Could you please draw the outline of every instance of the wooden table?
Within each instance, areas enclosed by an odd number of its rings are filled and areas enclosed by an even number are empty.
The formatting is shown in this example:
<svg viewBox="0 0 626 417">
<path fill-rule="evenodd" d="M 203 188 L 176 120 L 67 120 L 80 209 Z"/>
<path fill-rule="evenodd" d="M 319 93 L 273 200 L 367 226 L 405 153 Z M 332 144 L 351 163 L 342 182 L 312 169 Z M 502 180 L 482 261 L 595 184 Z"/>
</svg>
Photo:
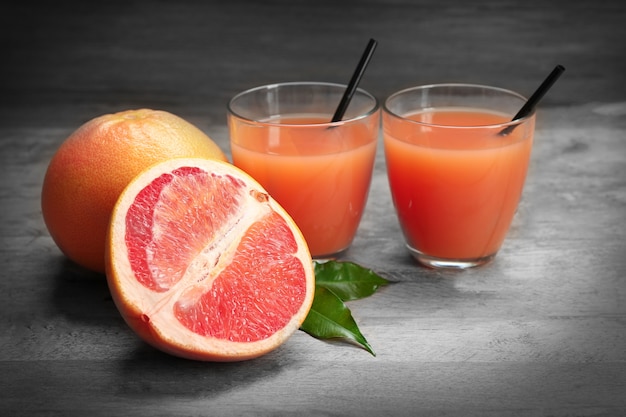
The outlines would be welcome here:
<svg viewBox="0 0 626 417">
<path fill-rule="evenodd" d="M 2 58 L 0 73 L 0 201 L 2 206 L 0 300 L 0 415 L 109 416 L 247 415 L 626 416 L 626 7 L 622 1 L 472 1 L 412 0 L 328 1 L 194 1 L 166 2 L 10 2 L 0 11 Z M 227 364 L 201 363 L 169 357 L 143 344 L 125 325 L 112 302 L 103 276 L 87 272 L 66 261 L 49 237 L 40 215 L 39 196 L 46 165 L 58 145 L 78 126 L 98 114 L 145 106 L 171 111 L 198 125 L 229 152 L 224 105 L 235 92 L 264 83 L 301 80 L 346 82 L 370 36 L 380 43 L 361 86 L 382 99 L 399 88 L 434 82 L 488 83 L 530 94 L 556 63 L 568 70 L 541 104 L 530 171 L 521 206 L 504 246 L 493 264 L 463 272 L 434 271 L 415 265 L 404 248 L 386 183 L 384 155 L 379 149 L 368 206 L 355 242 L 345 258 L 363 264 L 395 282 L 370 298 L 349 304 L 360 327 L 378 354 L 374 357 L 350 344 L 319 341 L 300 331 L 275 352 L 253 361 Z"/>
</svg>

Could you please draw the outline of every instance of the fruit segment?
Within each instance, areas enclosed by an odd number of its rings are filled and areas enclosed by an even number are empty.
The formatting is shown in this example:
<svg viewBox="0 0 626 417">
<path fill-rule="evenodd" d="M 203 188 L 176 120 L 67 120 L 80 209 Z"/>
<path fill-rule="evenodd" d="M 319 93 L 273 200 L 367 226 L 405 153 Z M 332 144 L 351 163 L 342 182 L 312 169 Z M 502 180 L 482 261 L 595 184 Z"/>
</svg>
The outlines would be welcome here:
<svg viewBox="0 0 626 417">
<path fill-rule="evenodd" d="M 238 220 L 236 214 L 240 208 L 245 190 L 243 182 L 227 176 L 220 177 L 192 168 L 186 167 L 162 175 L 138 193 L 134 203 L 129 209 L 126 219 L 126 241 L 132 268 L 139 282 L 153 291 L 163 292 L 168 290 L 182 279 L 190 265 L 199 257 L 207 258 L 214 251 L 217 240 L 226 235 L 233 222 Z M 208 266 L 209 260 L 205 259 L 204 266 Z"/>
<path fill-rule="evenodd" d="M 210 287 L 203 282 L 188 288 L 180 297 L 174 306 L 175 315 L 180 322 L 192 331 L 199 334 L 239 342 L 248 342 L 266 338 L 285 326 L 301 306 L 306 295 L 306 285 L 303 265 L 295 256 L 297 248 L 291 232 L 282 218 L 275 213 L 252 225 L 243 237 L 231 262 L 213 281 Z"/>
</svg>

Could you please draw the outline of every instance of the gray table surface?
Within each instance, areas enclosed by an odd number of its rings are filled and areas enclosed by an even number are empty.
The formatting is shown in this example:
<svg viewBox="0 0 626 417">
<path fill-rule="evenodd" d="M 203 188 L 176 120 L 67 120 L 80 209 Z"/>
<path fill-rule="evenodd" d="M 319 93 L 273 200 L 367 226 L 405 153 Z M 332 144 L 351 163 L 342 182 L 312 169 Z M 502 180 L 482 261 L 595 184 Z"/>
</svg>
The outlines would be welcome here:
<svg viewBox="0 0 626 417">
<path fill-rule="evenodd" d="M 69 416 L 280 415 L 626 416 L 626 47 L 626 4 L 621 1 L 444 1 L 440 0 L 298 1 L 135 1 L 98 2 L 8 2 L 0 13 L 0 44 L 4 53 L 0 67 L 0 254 L 0 414 Z M 371 268 L 395 283 L 368 299 L 349 304 L 360 327 L 376 351 L 377 357 L 346 343 L 319 341 L 300 331 L 276 351 L 254 361 L 226 364 L 202 363 L 169 357 L 143 344 L 124 324 L 110 298 L 104 277 L 76 267 L 62 256 L 44 228 L 39 202 L 43 174 L 56 147 L 77 127 L 95 115 L 145 106 L 174 112 L 199 126 L 229 154 L 225 107 L 229 98 L 243 89 L 272 82 L 307 80 L 347 82 L 369 37 L 380 43 L 361 86 L 381 99 L 402 87 L 438 82 L 466 82 L 498 85 L 528 95 L 557 63 L 568 69 L 540 106 L 531 165 L 523 199 L 508 238 L 493 264 L 458 273 L 429 270 L 415 264 L 405 251 L 388 190 L 382 147 L 378 152 L 369 201 L 357 237 L 345 258 Z"/>
</svg>

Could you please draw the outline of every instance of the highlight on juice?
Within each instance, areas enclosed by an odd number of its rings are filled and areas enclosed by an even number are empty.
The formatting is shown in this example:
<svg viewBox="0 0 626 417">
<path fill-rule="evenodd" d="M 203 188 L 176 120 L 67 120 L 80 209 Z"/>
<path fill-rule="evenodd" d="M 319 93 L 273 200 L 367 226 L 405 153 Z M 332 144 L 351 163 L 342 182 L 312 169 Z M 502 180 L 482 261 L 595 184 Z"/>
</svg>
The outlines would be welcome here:
<svg viewBox="0 0 626 417">
<path fill-rule="evenodd" d="M 409 251 L 418 262 L 429 267 L 465 268 L 485 264 L 493 259 L 503 243 L 512 221 L 522 194 L 532 148 L 535 118 L 534 113 L 514 122 L 510 121 L 525 101 L 524 97 L 510 91 L 491 87 L 461 84 L 449 84 L 418 87 L 401 91 L 389 97 L 383 108 L 383 137 L 389 184 L 394 205 Z"/>
</svg>

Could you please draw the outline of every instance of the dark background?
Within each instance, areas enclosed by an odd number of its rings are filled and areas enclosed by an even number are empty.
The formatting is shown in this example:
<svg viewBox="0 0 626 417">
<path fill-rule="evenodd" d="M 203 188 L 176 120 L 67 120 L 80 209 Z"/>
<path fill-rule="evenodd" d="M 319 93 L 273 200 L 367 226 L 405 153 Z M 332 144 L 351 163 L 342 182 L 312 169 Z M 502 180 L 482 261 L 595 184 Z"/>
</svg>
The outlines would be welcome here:
<svg viewBox="0 0 626 417">
<path fill-rule="evenodd" d="M 625 1 L 475 0 L 287 0 L 173 1 L 123 0 L 95 1 L 3 1 L 0 13 L 0 332 L 0 415 L 96 416 L 248 415 L 567 416 L 626 416 L 626 5 Z M 42 222 L 39 197 L 46 166 L 59 144 L 85 121 L 105 113 L 143 107 L 168 110 L 196 124 L 229 152 L 225 104 L 237 92 L 265 83 L 302 80 L 347 82 L 369 38 L 380 42 L 361 85 L 381 100 L 396 90 L 418 84 L 456 82 L 492 84 L 529 95 L 557 63 L 567 70 L 540 105 L 531 166 L 522 202 L 506 242 L 492 265 L 456 274 L 419 268 L 407 255 L 389 196 L 382 146 L 378 152 L 370 196 L 361 226 L 347 257 L 395 282 L 370 298 L 350 305 L 359 326 L 378 354 L 375 358 L 350 344 L 317 341 L 300 331 L 276 351 L 254 361 L 235 364 L 196 363 L 167 356 L 143 344 L 126 326 L 112 303 L 104 277 L 78 268 L 61 256 Z"/>
<path fill-rule="evenodd" d="M 0 98 L 3 125 L 17 124 L 48 125 L 78 124 L 100 113 L 135 107 L 156 107 L 166 109 L 200 121 L 204 127 L 224 123 L 224 107 L 231 96 L 244 89 L 266 83 L 297 80 L 347 82 L 369 37 L 374 37 L 380 43 L 361 86 L 382 99 L 395 90 L 414 85 L 447 81 L 492 84 L 529 94 L 557 63 L 568 69 L 558 88 L 545 99 L 544 105 L 569 105 L 597 101 L 620 101 L 626 97 L 625 66 L 626 7 L 622 1 L 551 1 L 535 0 L 459 1 L 441 0 L 245 1 L 162 1 L 115 0 L 103 2 L 58 1 L 54 2 L 11 1 L 3 5 L 0 20 L 0 40 L 3 53 Z"/>
</svg>

